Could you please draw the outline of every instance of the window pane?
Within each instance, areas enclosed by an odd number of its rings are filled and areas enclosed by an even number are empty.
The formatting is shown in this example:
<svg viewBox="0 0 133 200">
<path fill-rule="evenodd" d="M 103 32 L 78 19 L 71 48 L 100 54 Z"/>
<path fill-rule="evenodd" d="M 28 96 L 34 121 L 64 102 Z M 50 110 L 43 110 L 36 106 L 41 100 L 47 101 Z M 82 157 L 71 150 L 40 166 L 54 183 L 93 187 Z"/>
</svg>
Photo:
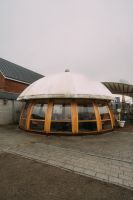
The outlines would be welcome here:
<svg viewBox="0 0 133 200">
<path fill-rule="evenodd" d="M 110 119 L 109 121 L 102 121 L 102 129 L 112 129 L 111 123 Z"/>
<path fill-rule="evenodd" d="M 45 121 L 45 115 L 47 108 L 47 104 L 38 104 L 34 105 L 32 112 L 31 118 L 34 119 L 44 119 Z"/>
<path fill-rule="evenodd" d="M 106 119 L 110 119 L 110 116 L 108 111 L 107 106 L 100 104 L 98 104 L 98 106 L 100 114 L 102 120 Z"/>
<path fill-rule="evenodd" d="M 52 116 L 52 120 L 71 120 L 71 109 L 70 105 L 54 104 L 53 109 Z"/>
<path fill-rule="evenodd" d="M 81 120 L 95 120 L 96 118 L 95 117 L 95 113 L 93 107 L 93 105 L 91 104 L 87 104 L 89 105 L 78 105 L 78 119 Z"/>
<path fill-rule="evenodd" d="M 43 131 L 44 129 L 44 121 L 37 121 L 31 120 L 30 123 L 30 129 L 32 130 L 39 131 Z"/>
<path fill-rule="evenodd" d="M 26 118 L 27 116 L 27 114 L 29 103 L 26 103 L 22 112 L 22 114 L 21 118 Z"/>
<path fill-rule="evenodd" d="M 51 125 L 51 132 L 63 132 L 61 133 L 68 132 L 72 132 L 72 124 L 69 122 L 52 122 Z"/>
<path fill-rule="evenodd" d="M 82 131 L 97 131 L 97 126 L 96 122 L 79 122 L 79 132 Z"/>
</svg>

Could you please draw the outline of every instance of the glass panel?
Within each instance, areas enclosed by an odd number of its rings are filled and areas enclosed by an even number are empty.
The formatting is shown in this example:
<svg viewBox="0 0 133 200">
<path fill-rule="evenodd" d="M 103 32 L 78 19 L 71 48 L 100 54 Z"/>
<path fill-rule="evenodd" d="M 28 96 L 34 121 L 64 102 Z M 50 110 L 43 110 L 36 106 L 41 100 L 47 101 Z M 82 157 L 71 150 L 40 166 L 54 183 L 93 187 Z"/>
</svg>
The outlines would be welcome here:
<svg viewBox="0 0 133 200">
<path fill-rule="evenodd" d="M 54 104 L 53 109 L 52 116 L 52 120 L 71 120 L 71 106 L 70 105 Z"/>
<path fill-rule="evenodd" d="M 44 121 L 40 121 L 30 120 L 30 129 L 32 130 L 39 131 L 43 131 L 44 129 Z"/>
<path fill-rule="evenodd" d="M 27 114 L 29 103 L 26 103 L 22 112 L 22 114 L 21 118 L 26 118 L 27 116 Z"/>
<path fill-rule="evenodd" d="M 112 129 L 111 123 L 110 119 L 109 121 L 102 121 L 102 129 Z"/>
<path fill-rule="evenodd" d="M 78 105 L 78 119 L 81 120 L 95 120 L 96 118 L 95 119 L 95 114 L 94 109 L 92 104 L 87 104 L 89 105 Z"/>
<path fill-rule="evenodd" d="M 51 125 L 51 132 L 63 132 L 61 133 L 67 132 L 71 132 L 72 130 L 72 124 L 69 122 L 52 122 Z"/>
<path fill-rule="evenodd" d="M 82 131 L 97 131 L 97 126 L 96 122 L 79 122 L 79 132 Z"/>
<path fill-rule="evenodd" d="M 110 116 L 108 111 L 107 106 L 100 104 L 98 104 L 98 106 L 100 114 L 102 120 L 109 119 L 110 119 Z"/>
<path fill-rule="evenodd" d="M 35 105 L 34 105 L 31 116 L 32 119 L 41 119 L 45 120 L 45 115 L 47 108 L 47 104 L 37 104 Z"/>
</svg>

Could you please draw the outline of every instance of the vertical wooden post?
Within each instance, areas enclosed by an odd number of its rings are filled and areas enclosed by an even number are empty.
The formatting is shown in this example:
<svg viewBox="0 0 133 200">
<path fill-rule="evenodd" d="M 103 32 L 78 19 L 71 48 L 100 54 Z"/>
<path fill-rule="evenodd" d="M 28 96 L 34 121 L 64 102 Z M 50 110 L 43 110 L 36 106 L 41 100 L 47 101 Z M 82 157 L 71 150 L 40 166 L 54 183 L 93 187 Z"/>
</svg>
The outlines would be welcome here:
<svg viewBox="0 0 133 200">
<path fill-rule="evenodd" d="M 22 117 L 25 107 L 25 105 L 22 109 L 20 116 L 19 123 L 19 127 L 21 127 L 22 123 Z"/>
<path fill-rule="evenodd" d="M 107 103 L 106 106 L 108 110 L 110 117 L 111 121 L 111 125 L 113 129 L 115 125 L 115 119 L 110 107 L 109 106 Z"/>
<path fill-rule="evenodd" d="M 94 102 L 93 101 L 93 105 L 95 113 L 97 125 L 97 130 L 98 132 L 102 131 L 102 124 L 100 115 L 98 107 L 96 103 Z"/>
<path fill-rule="evenodd" d="M 44 128 L 44 132 L 49 133 L 50 133 L 50 132 L 51 118 L 53 106 L 53 103 L 54 102 L 50 101 L 48 103 L 47 111 L 45 117 L 45 123 Z"/>
<path fill-rule="evenodd" d="M 30 122 L 31 114 L 33 109 L 34 103 L 30 103 L 27 111 L 26 125 L 26 130 L 29 130 L 30 126 Z"/>
<path fill-rule="evenodd" d="M 72 120 L 72 132 L 73 134 L 77 134 L 78 132 L 78 117 L 77 104 L 75 101 L 72 101 L 71 106 Z"/>
</svg>

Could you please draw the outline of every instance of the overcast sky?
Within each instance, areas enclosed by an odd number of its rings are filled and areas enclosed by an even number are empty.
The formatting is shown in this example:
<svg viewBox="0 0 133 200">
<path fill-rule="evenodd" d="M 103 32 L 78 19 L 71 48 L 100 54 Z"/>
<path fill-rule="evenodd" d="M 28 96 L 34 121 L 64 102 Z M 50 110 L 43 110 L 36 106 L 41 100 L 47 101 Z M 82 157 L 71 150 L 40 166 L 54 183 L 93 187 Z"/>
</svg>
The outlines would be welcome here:
<svg viewBox="0 0 133 200">
<path fill-rule="evenodd" d="M 81 72 L 91 78 L 91 79 L 103 81 L 119 81 L 119 79 L 124 79 L 133 84 L 133 0 L 0 0 L 0 57 L 8 60 L 35 71 L 46 75 L 57 72 L 61 72 L 68 68 L 73 72 Z"/>
</svg>

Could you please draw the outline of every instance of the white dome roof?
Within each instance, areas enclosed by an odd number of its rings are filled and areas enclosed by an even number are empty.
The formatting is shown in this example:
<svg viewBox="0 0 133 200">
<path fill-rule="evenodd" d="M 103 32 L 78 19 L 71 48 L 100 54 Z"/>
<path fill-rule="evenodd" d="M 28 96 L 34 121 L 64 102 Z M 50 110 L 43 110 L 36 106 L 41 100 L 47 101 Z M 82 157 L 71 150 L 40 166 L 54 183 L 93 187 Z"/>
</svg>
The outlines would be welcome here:
<svg viewBox="0 0 133 200">
<path fill-rule="evenodd" d="M 63 73 L 57 74 L 44 77 L 36 81 L 28 87 L 22 92 L 18 98 L 18 100 L 38 99 L 43 98 L 81 98 L 100 99 L 109 99 L 109 100 L 113 98 L 113 96 L 110 92 L 102 83 L 93 81 L 89 81 L 88 78 L 83 75 L 69 72 L 65 72 Z"/>
</svg>

